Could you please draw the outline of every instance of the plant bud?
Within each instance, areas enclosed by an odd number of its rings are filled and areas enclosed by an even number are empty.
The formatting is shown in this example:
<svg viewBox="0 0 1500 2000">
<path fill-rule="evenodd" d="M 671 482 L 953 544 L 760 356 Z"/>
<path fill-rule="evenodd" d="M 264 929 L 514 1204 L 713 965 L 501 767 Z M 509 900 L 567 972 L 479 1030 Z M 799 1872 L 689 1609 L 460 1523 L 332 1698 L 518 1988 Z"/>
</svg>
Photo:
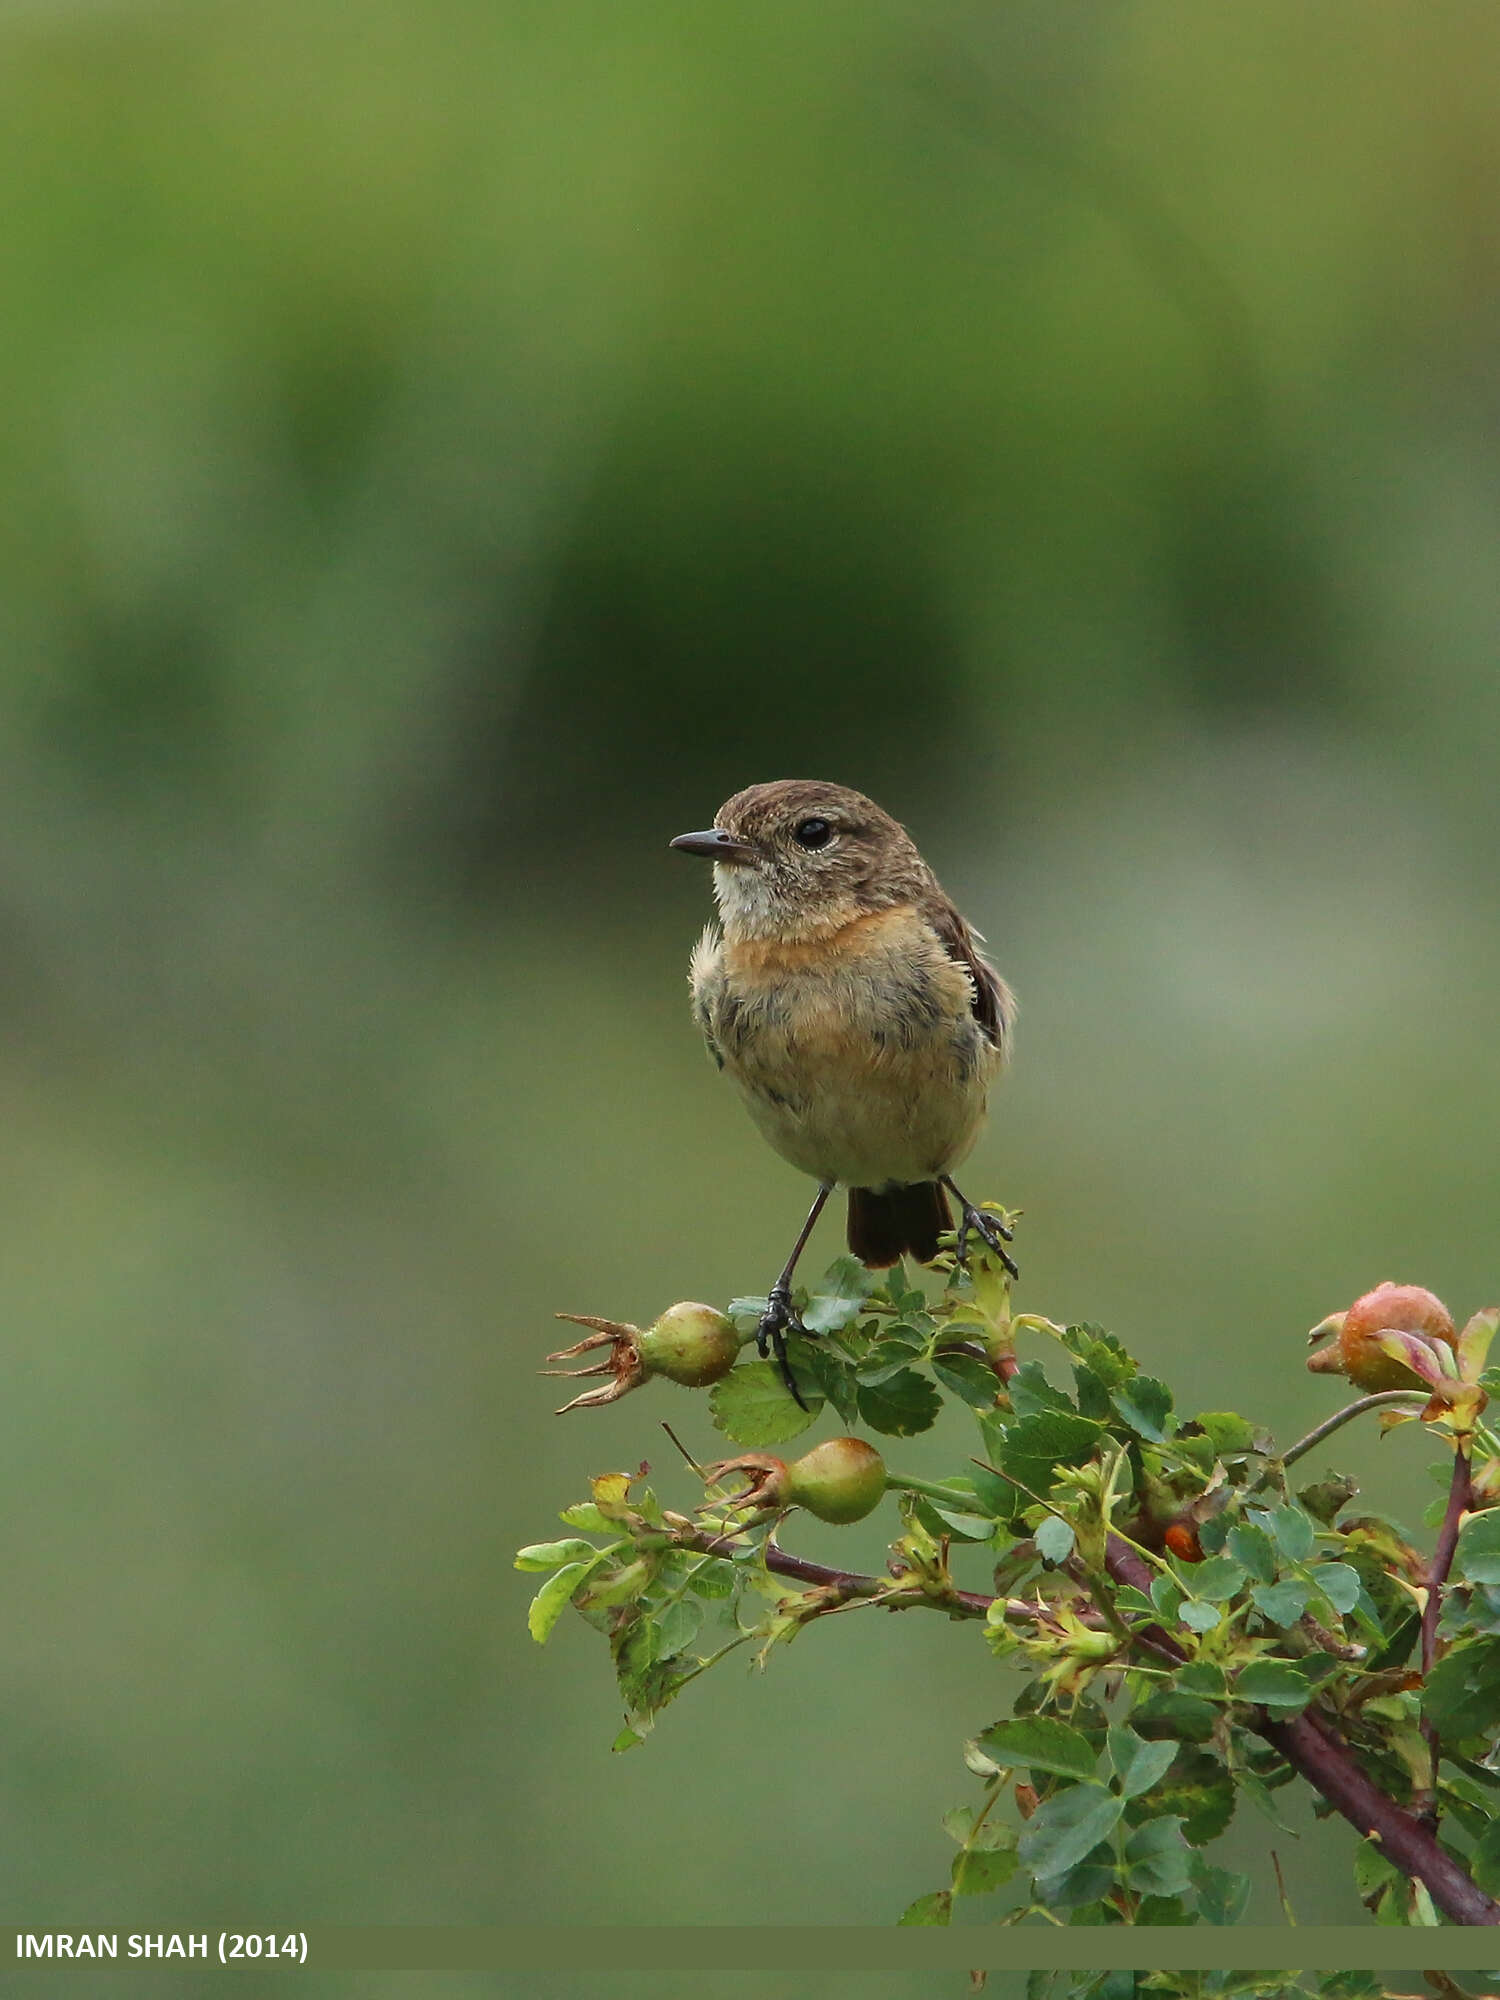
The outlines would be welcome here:
<svg viewBox="0 0 1500 2000">
<path fill-rule="evenodd" d="M 886 1491 L 886 1467 L 880 1454 L 865 1441 L 845 1435 L 822 1442 L 788 1468 L 789 1499 L 824 1521 L 842 1524 L 861 1520 L 875 1509 Z"/>
<path fill-rule="evenodd" d="M 668 1308 L 652 1325 L 637 1336 L 638 1351 L 647 1373 L 661 1375 L 683 1386 L 700 1387 L 719 1381 L 733 1369 L 740 1350 L 740 1339 L 730 1319 L 706 1304 L 683 1301 Z"/>
<path fill-rule="evenodd" d="M 573 1370 L 549 1369 L 540 1372 L 574 1377 L 609 1376 L 607 1385 L 577 1396 L 557 1413 L 613 1402 L 637 1388 L 651 1375 L 661 1375 L 684 1386 L 697 1387 L 718 1381 L 732 1370 L 739 1352 L 739 1338 L 730 1320 L 707 1305 L 684 1301 L 669 1308 L 648 1329 L 591 1315 L 559 1314 L 555 1317 L 596 1330 L 587 1338 L 546 1358 L 555 1362 L 601 1351 L 603 1356 L 593 1365 Z"/>
<path fill-rule="evenodd" d="M 1371 1393 L 1424 1385 L 1413 1371 L 1380 1345 L 1379 1335 L 1389 1331 L 1409 1334 L 1431 1345 L 1441 1342 L 1454 1351 L 1457 1338 L 1452 1318 L 1442 1301 L 1424 1287 L 1385 1282 L 1361 1297 L 1344 1313 L 1332 1315 L 1315 1328 L 1310 1339 L 1331 1333 L 1333 1342 L 1311 1357 L 1307 1366 L 1314 1372 L 1340 1373 L 1362 1390 Z"/>
</svg>

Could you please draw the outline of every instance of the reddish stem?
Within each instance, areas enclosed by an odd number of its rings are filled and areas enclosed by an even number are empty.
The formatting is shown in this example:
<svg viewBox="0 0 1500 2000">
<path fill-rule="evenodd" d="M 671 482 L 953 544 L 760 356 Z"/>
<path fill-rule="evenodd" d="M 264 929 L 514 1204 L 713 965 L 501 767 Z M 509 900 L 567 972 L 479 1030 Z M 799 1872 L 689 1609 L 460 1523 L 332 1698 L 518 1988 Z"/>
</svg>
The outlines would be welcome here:
<svg viewBox="0 0 1500 2000">
<path fill-rule="evenodd" d="M 1500 1927 L 1500 1905 L 1487 1896 L 1435 1837 L 1433 1831 L 1378 1788 L 1325 1717 L 1311 1710 L 1282 1722 L 1258 1710 L 1254 1727 L 1361 1835 L 1378 1839 L 1383 1851 L 1404 1875 L 1425 1885 L 1436 1907 L 1455 1923 Z M 837 1593 L 847 1600 L 879 1596 L 893 1588 L 891 1579 L 831 1568 L 794 1555 L 771 1543 L 764 1551 L 767 1568 L 778 1574 Z M 1115 1581 L 1149 1593 L 1152 1573 L 1140 1555 L 1118 1535 L 1108 1536 L 1105 1565 Z M 959 1617 L 985 1618 L 996 1599 L 984 1594 L 954 1590 L 940 1597 L 907 1596 L 902 1604 L 924 1603 Z M 731 1536 L 715 1536 L 699 1530 L 677 1529 L 678 1544 L 710 1554 L 730 1555 L 743 1545 Z M 1161 1657 L 1180 1662 L 1186 1651 L 1163 1627 L 1151 1626 L 1134 1630 L 1133 1639 Z M 1453 1555 L 1450 1547 L 1440 1573 L 1445 1576 Z M 1455 1523 L 1462 1510 L 1449 1498 Z M 1029 1608 L 1017 1603 L 1013 1615 L 1022 1616 Z M 1440 1574 L 1437 1553 L 1430 1574 Z"/>
<path fill-rule="evenodd" d="M 1363 1770 L 1348 1747 L 1324 1717 L 1312 1710 L 1282 1722 L 1259 1711 L 1255 1729 L 1362 1835 L 1378 1839 L 1385 1854 L 1408 1878 L 1423 1882 L 1438 1909 L 1456 1923 L 1471 1925 L 1500 1925 L 1500 1906 L 1484 1893 L 1437 1840 L 1431 1828 L 1382 1792 Z M 1148 1592 L 1152 1576 L 1144 1560 L 1118 1536 L 1109 1536 L 1105 1564 L 1115 1580 Z M 1160 1627 L 1145 1630 L 1154 1650 L 1169 1648 L 1181 1660 L 1185 1650 Z"/>
<path fill-rule="evenodd" d="M 1426 1595 L 1421 1624 L 1421 1655 L 1423 1676 L 1430 1672 L 1435 1660 L 1438 1622 L 1441 1614 L 1443 1590 L 1449 1574 L 1464 1514 L 1472 1502 L 1469 1458 L 1462 1444 L 1456 1448 L 1447 1506 L 1439 1531 L 1426 1581 Z"/>
<path fill-rule="evenodd" d="M 1461 1441 L 1455 1444 L 1455 1460 L 1447 1504 L 1426 1578 L 1426 1592 L 1421 1621 L 1421 1660 L 1424 1679 L 1431 1672 L 1436 1657 L 1437 1631 L 1442 1609 L 1444 1587 L 1448 1579 L 1464 1515 L 1472 1503 L 1470 1463 L 1467 1450 Z M 1431 1754 L 1431 1791 L 1428 1816 L 1436 1822 L 1439 1769 L 1441 1746 L 1436 1726 L 1424 1719 L 1420 1727 Z"/>
</svg>

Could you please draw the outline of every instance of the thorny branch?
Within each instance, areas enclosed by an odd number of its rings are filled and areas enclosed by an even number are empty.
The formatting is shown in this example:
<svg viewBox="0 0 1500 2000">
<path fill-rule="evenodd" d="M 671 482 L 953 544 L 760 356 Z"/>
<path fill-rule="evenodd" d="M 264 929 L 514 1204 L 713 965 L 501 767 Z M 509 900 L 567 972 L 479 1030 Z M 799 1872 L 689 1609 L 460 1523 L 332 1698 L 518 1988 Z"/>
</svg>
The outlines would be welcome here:
<svg viewBox="0 0 1500 2000">
<path fill-rule="evenodd" d="M 1330 1721 L 1315 1709 L 1283 1721 L 1257 1710 L 1255 1730 L 1362 1835 L 1377 1840 L 1392 1863 L 1411 1879 L 1424 1883 L 1437 1909 L 1458 1924 L 1500 1926 L 1500 1906 L 1479 1888 L 1457 1860 L 1440 1845 L 1431 1828 L 1396 1803 L 1369 1778 Z M 830 1609 L 860 1599 L 877 1600 L 894 1609 L 924 1605 L 959 1618 L 986 1619 L 997 1600 L 985 1594 L 950 1588 L 939 1595 L 903 1585 L 901 1580 L 837 1569 L 792 1554 L 771 1541 L 762 1551 L 769 1571 L 828 1592 Z M 1448 1511 L 1429 1577 L 1429 1606 L 1436 1600 L 1451 1561 L 1467 1491 L 1467 1460 L 1459 1457 Z M 1123 1539 L 1111 1533 L 1106 1548 L 1106 1567 L 1114 1581 L 1148 1591 L 1152 1579 L 1147 1564 Z M 731 1556 L 746 1545 L 738 1538 L 686 1527 L 673 1530 L 678 1545 L 704 1553 Z M 1163 1627 L 1150 1626 L 1133 1631 L 1132 1640 L 1157 1656 L 1181 1661 L 1184 1651 Z M 1024 1599 L 1005 1599 L 1005 1616 L 1020 1622 L 1037 1620 L 1043 1608 Z M 1424 1624 L 1424 1667 L 1431 1662 Z"/>
<path fill-rule="evenodd" d="M 1435 1661 L 1438 1625 L 1441 1613 L 1443 1590 L 1451 1568 L 1463 1519 L 1472 1501 L 1471 1467 L 1467 1448 L 1460 1442 L 1456 1447 L 1448 1500 L 1428 1572 L 1421 1622 L 1421 1659 L 1423 1676 L 1429 1674 Z M 1421 1729 L 1430 1749 L 1432 1764 L 1432 1786 L 1435 1803 L 1441 1743 L 1435 1726 L 1424 1720 Z"/>
</svg>

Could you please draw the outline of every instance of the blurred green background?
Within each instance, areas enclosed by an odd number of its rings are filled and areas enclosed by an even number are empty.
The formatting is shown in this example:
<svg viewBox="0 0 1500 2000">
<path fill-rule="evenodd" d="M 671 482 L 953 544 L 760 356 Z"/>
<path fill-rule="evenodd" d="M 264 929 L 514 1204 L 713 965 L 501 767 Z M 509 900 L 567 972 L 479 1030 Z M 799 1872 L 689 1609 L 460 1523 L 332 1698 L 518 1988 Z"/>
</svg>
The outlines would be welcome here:
<svg viewBox="0 0 1500 2000">
<path fill-rule="evenodd" d="M 684 967 L 710 885 L 665 842 L 757 778 L 822 775 L 867 788 L 908 823 L 1023 998 L 1018 1059 L 969 1180 L 1022 1208 L 1023 1305 L 1114 1326 L 1190 1408 L 1242 1405 L 1292 1435 L 1337 1400 L 1302 1369 L 1304 1328 L 1385 1276 L 1429 1282 L 1465 1313 L 1500 1291 L 1495 1237 L 1500 229 L 1492 6 L 972 3 L 685 4 L 33 4 L 4 11 L 0 455 L 0 1083 L 6 1110 L 0 1789 L 10 1908 L 29 1928 L 334 1922 L 885 1922 L 947 1872 L 940 1812 L 969 1794 L 958 1748 L 1012 1692 L 975 1633 L 932 1619 L 830 1621 L 758 1678 L 731 1664 L 684 1696 L 643 1751 L 610 1758 L 619 1709 L 602 1646 L 576 1619 L 538 1652 L 510 1560 L 598 1470 L 662 1457 L 661 1415 L 708 1454 L 703 1404 L 666 1388 L 559 1424 L 538 1367 L 560 1308 L 643 1319 L 670 1301 L 764 1288 L 807 1196 L 710 1070 L 686 1017 Z M 1299 1817 L 1279 1842 L 1303 1922 L 1357 1919 L 1343 1831 Z M 1420 1439 L 1343 1439 L 1335 1458 L 1411 1517 L 1429 1497 Z M 959 1417 L 898 1455 L 919 1472 L 969 1449 Z M 1235 1834 L 1274 1921 L 1261 1823 Z M 809 1553 L 876 1543 L 797 1528 Z"/>
</svg>

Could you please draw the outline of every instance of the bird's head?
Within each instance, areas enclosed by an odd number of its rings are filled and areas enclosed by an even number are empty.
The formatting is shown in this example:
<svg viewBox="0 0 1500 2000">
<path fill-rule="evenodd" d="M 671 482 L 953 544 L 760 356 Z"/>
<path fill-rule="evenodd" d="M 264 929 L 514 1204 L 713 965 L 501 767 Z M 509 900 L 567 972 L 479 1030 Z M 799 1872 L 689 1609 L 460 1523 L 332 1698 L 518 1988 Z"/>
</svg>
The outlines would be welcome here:
<svg viewBox="0 0 1500 2000">
<path fill-rule="evenodd" d="M 727 932 L 743 937 L 798 937 L 836 928 L 860 915 L 917 899 L 933 880 L 905 829 L 865 795 L 822 780 L 781 780 L 755 785 L 734 795 L 718 810 L 712 829 L 680 836 L 669 843 L 676 850 L 713 859 L 716 894 Z"/>
</svg>

